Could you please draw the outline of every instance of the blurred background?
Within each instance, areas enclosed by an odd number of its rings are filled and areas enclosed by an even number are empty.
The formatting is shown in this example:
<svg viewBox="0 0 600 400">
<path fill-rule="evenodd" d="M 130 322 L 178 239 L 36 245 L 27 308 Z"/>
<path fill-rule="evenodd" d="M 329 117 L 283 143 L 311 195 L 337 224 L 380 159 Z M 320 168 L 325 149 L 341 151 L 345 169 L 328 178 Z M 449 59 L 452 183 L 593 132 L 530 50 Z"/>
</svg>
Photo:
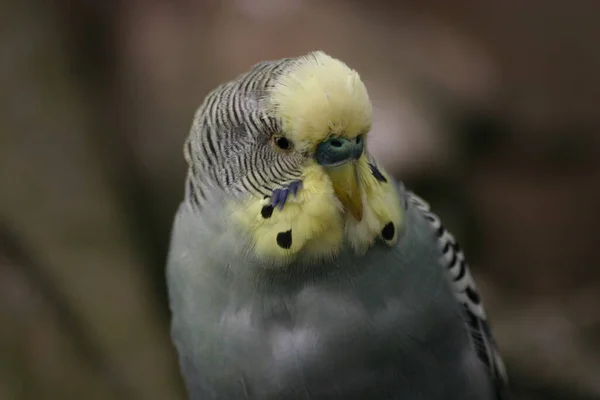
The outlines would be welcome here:
<svg viewBox="0 0 600 400">
<path fill-rule="evenodd" d="M 428 200 L 462 243 L 474 269 L 518 399 L 600 399 L 600 102 L 600 3 L 595 0 L 466 1 L 187 0 L 71 1 L 4 0 L 0 10 L 0 399 L 185 399 L 174 353 L 169 340 L 164 268 L 172 219 L 183 192 L 185 165 L 181 150 L 196 108 L 210 89 L 262 60 L 298 55 L 320 48 L 360 71 L 373 98 L 375 118 L 370 147 L 392 173 Z"/>
</svg>

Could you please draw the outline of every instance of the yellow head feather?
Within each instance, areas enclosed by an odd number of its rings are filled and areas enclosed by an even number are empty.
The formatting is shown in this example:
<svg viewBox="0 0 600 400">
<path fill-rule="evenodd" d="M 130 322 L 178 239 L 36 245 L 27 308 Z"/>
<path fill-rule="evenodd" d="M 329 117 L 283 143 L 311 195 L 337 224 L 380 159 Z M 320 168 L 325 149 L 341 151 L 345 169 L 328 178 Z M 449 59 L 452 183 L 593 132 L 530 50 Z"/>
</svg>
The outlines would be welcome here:
<svg viewBox="0 0 600 400">
<path fill-rule="evenodd" d="M 330 135 L 337 135 L 350 138 L 366 133 L 370 130 L 372 121 L 372 106 L 365 86 L 358 73 L 342 62 L 327 55 L 320 51 L 296 59 L 288 70 L 277 78 L 269 93 L 268 104 L 269 111 L 282 122 L 283 131 L 288 138 L 297 143 L 310 143 L 315 144 L 325 139 Z"/>
</svg>

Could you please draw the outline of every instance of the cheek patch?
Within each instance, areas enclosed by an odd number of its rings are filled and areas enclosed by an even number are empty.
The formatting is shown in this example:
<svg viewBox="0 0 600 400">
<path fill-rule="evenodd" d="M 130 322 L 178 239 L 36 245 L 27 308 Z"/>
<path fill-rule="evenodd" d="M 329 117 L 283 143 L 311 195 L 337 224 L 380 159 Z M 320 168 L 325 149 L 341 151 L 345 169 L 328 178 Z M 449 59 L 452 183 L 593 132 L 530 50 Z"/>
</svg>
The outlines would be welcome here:
<svg viewBox="0 0 600 400">
<path fill-rule="evenodd" d="M 379 182 L 383 183 L 387 183 L 387 179 L 386 178 L 382 173 L 374 164 L 370 163 L 369 162 L 369 166 L 371 171 L 372 176 Z"/>
</svg>

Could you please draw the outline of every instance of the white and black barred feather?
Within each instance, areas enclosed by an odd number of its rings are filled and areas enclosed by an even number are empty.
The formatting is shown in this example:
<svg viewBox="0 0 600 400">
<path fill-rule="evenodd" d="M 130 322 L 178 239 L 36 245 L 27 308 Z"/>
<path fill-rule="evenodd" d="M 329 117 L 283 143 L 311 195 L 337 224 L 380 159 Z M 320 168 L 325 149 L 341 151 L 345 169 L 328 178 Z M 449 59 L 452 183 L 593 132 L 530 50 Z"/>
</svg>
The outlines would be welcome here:
<svg viewBox="0 0 600 400">
<path fill-rule="evenodd" d="M 430 209 L 429 204 L 413 193 L 406 190 L 408 201 L 423 213 L 425 219 L 429 221 L 435 232 L 438 245 L 442 253 L 440 261 L 448 272 L 456 298 L 461 304 L 465 321 L 469 329 L 473 344 L 479 358 L 486 366 L 495 383 L 498 399 L 504 400 L 509 398 L 508 389 L 508 383 L 505 368 L 489 325 L 482 301 L 461 248 L 449 231 L 445 229 L 440 220 Z"/>
<path fill-rule="evenodd" d="M 299 179 L 301 172 L 300 166 L 304 155 L 296 153 L 283 155 L 274 151 L 269 144 L 273 134 L 279 133 L 281 123 L 265 113 L 265 108 L 260 105 L 274 79 L 289 67 L 291 59 L 283 59 L 276 61 L 265 61 L 257 64 L 249 71 L 241 75 L 236 79 L 219 86 L 208 95 L 196 113 L 190 135 L 187 140 L 184 149 L 185 158 L 190 167 L 187 178 L 186 195 L 193 206 L 199 207 L 206 200 L 204 195 L 214 189 L 223 190 L 233 195 L 249 193 L 259 196 L 269 196 L 275 188 L 281 187 L 287 182 Z"/>
</svg>

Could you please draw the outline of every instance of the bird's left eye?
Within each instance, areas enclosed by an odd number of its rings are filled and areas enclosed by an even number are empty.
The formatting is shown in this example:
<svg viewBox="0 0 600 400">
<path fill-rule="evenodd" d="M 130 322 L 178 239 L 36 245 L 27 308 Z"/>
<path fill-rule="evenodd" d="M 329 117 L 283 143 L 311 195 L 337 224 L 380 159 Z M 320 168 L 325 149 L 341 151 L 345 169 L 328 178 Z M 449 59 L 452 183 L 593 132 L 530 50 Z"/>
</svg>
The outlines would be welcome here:
<svg viewBox="0 0 600 400">
<path fill-rule="evenodd" d="M 283 150 L 289 150 L 292 148 L 292 144 L 287 138 L 280 136 L 278 136 L 274 138 L 274 142 L 277 147 Z"/>
</svg>

